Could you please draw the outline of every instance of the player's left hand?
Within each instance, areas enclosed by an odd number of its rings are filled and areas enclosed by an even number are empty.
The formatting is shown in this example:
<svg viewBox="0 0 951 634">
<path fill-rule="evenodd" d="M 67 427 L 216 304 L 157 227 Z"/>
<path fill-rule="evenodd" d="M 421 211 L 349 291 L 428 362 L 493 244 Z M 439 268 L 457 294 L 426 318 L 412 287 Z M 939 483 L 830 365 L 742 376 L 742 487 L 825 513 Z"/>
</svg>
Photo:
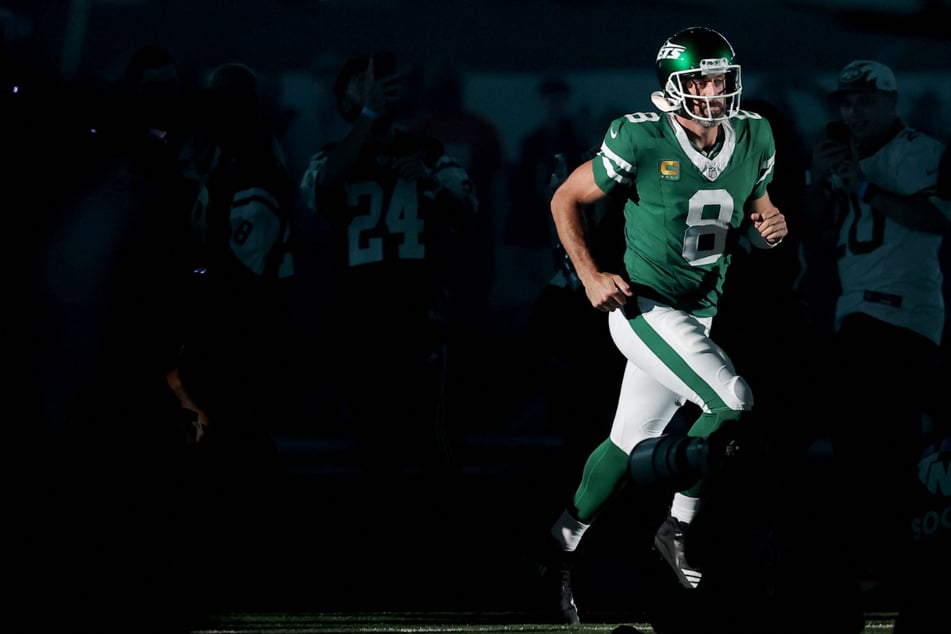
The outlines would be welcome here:
<svg viewBox="0 0 951 634">
<path fill-rule="evenodd" d="M 764 211 L 760 212 L 753 212 L 750 217 L 756 229 L 763 238 L 770 244 L 777 244 L 787 235 L 788 231 L 784 215 L 775 207 L 771 207 Z"/>
</svg>

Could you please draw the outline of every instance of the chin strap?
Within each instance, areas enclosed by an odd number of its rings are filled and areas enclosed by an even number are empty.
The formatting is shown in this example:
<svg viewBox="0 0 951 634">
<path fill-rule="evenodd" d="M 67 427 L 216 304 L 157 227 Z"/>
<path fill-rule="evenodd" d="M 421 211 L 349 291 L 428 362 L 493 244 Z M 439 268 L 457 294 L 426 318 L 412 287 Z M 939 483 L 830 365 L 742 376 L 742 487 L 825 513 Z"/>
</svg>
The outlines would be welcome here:
<svg viewBox="0 0 951 634">
<path fill-rule="evenodd" d="M 681 101 L 668 96 L 662 91 L 655 91 L 651 93 L 651 101 L 658 109 L 664 112 L 673 112 L 677 110 L 681 107 Z"/>
</svg>

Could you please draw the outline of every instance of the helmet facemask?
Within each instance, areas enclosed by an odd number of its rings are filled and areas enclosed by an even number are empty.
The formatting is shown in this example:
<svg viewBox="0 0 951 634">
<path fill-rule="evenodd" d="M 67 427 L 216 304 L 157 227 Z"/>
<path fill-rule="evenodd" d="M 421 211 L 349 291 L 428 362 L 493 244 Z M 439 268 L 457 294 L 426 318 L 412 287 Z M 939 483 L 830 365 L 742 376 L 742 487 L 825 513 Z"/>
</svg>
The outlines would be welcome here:
<svg viewBox="0 0 951 634">
<path fill-rule="evenodd" d="M 664 92 L 670 97 L 669 101 L 678 104 L 678 113 L 704 123 L 714 123 L 734 117 L 739 110 L 742 89 L 739 65 L 731 64 L 724 58 L 717 59 L 703 59 L 700 63 L 700 70 L 692 69 L 673 72 L 669 75 Z M 724 90 L 715 95 L 695 95 L 690 93 L 686 85 L 691 78 L 724 75 Z"/>
</svg>

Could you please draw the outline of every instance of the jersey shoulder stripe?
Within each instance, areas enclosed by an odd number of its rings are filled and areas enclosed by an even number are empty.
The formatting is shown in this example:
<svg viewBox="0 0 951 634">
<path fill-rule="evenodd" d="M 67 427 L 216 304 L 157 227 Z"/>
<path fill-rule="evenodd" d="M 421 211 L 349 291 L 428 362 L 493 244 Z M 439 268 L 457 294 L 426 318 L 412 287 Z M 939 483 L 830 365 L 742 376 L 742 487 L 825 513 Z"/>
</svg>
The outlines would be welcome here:
<svg viewBox="0 0 951 634">
<path fill-rule="evenodd" d="M 617 186 L 631 187 L 636 177 L 636 163 L 639 152 L 654 147 L 662 136 L 663 117 L 655 112 L 639 112 L 622 115 L 611 122 L 594 161 L 596 179 L 603 189 L 609 190 Z"/>
</svg>

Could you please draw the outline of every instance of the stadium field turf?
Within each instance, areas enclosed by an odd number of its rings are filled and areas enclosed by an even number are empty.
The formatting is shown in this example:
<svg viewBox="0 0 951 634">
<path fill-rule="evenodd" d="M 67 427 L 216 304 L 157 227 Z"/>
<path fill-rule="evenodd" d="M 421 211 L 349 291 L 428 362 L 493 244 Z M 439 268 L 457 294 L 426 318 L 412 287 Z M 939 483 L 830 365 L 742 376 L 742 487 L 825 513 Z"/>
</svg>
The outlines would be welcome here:
<svg viewBox="0 0 951 634">
<path fill-rule="evenodd" d="M 525 614 L 516 612 L 378 612 L 374 613 L 224 613 L 209 615 L 205 623 L 190 630 L 188 634 L 286 634 L 370 633 L 499 634 L 522 632 L 537 634 L 553 634 L 566 632 L 618 634 L 659 634 L 648 623 L 625 623 L 623 614 L 606 613 L 593 615 L 593 621 L 575 626 L 531 623 L 525 622 Z M 865 629 L 867 634 L 892 634 L 894 626 L 894 614 L 867 614 Z M 790 634 L 811 634 L 822 631 L 821 616 L 804 614 L 790 616 L 800 624 L 789 630 Z M 715 623 L 711 623 L 709 631 L 720 632 Z"/>
</svg>

